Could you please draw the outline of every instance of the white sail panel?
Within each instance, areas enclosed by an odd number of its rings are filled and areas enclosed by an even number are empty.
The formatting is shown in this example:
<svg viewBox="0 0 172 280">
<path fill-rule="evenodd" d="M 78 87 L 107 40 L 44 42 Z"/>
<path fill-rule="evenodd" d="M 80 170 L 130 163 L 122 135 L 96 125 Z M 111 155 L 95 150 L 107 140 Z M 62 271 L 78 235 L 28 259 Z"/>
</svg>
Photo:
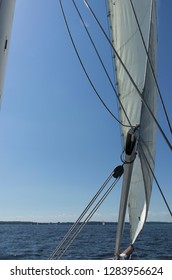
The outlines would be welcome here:
<svg viewBox="0 0 172 280">
<path fill-rule="evenodd" d="M 1 0 L 0 3 L 0 101 L 1 99 L 4 81 L 6 65 L 7 61 L 8 52 L 10 36 L 13 18 L 14 13 L 15 1 L 16 0 Z"/>
<path fill-rule="evenodd" d="M 152 185 L 152 174 L 149 167 L 153 169 L 154 165 L 155 151 L 156 129 L 154 122 L 148 111 L 145 107 L 136 89 L 118 57 L 115 56 L 116 75 L 119 98 L 129 119 L 132 126 L 140 125 L 140 137 L 137 157 L 134 163 L 128 202 L 129 210 L 129 215 L 131 227 L 131 242 L 134 242 L 143 226 L 147 215 Z M 133 10 L 130 0 L 109 0 L 109 5 L 113 43 L 114 47 L 122 61 L 125 65 L 133 80 L 143 97 L 156 117 L 157 105 L 157 96 L 154 78 L 149 64 L 148 59 L 143 42 Z M 156 33 L 156 0 L 132 0 L 134 8 L 145 44 L 150 57 L 152 65 L 156 73 L 156 46 L 157 42 Z M 121 122 L 127 126 L 129 123 L 123 110 L 119 105 Z M 129 128 L 121 126 L 124 145 Z"/>
</svg>

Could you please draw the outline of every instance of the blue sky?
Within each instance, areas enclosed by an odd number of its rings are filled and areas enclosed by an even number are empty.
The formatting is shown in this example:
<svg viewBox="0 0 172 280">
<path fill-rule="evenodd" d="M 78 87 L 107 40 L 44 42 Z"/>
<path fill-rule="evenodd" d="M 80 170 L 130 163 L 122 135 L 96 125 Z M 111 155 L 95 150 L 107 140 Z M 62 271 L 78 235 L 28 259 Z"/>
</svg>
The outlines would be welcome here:
<svg viewBox="0 0 172 280">
<path fill-rule="evenodd" d="M 93 92 L 83 72 L 75 54 L 66 30 L 58 1 L 26 0 L 17 0 L 16 4 L 8 62 L 0 115 L 0 188 L 1 192 L 0 201 L 0 220 L 19 220 L 44 222 L 75 221 L 84 208 L 115 166 L 120 164 L 121 143 L 119 126 L 107 112 Z M 76 15 L 70 0 L 63 1 L 74 37 L 85 65 L 94 84 L 112 111 L 118 116 L 116 101 L 112 90 L 85 35 L 81 22 Z M 171 90 L 172 40 L 169 29 L 172 25 L 171 11 L 172 5 L 170 0 L 158 0 L 158 47 L 159 83 L 170 117 L 172 121 L 172 109 Z M 157 155 L 155 173 L 171 206 L 172 204 L 172 180 L 171 171 L 172 161 L 171 152 L 158 132 Z M 79 0 L 78 3 L 84 16 L 84 20 L 95 39 L 99 44 L 99 50 L 109 72 L 113 78 L 111 54 L 110 47 L 96 26 L 86 6 Z M 93 219 L 105 221 L 116 221 L 118 212 L 120 188 L 120 182 L 96 214 Z M 155 184 L 154 183 L 148 220 L 172 221 L 163 201 Z M 92 1 L 92 5 L 107 31 L 107 20 L 104 0 L 99 1 Z M 160 122 L 170 139 L 170 135 L 160 107 L 159 116 Z"/>
</svg>

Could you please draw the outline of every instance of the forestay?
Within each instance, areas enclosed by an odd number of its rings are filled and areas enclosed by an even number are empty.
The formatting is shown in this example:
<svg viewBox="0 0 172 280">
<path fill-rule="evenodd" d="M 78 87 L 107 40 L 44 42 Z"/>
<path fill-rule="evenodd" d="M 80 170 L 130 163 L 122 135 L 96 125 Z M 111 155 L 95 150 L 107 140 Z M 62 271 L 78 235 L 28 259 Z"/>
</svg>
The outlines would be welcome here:
<svg viewBox="0 0 172 280">
<path fill-rule="evenodd" d="M 138 148 L 138 154 L 134 163 L 128 201 L 129 217 L 131 228 L 131 241 L 133 244 L 142 228 L 147 216 L 151 192 L 152 186 L 152 174 L 151 169 L 153 170 L 154 166 L 156 134 L 156 126 L 152 117 L 148 111 L 138 93 L 138 89 L 154 115 L 156 116 L 157 108 L 157 92 L 152 69 L 153 68 L 156 76 L 156 56 L 157 42 L 156 19 L 156 0 L 132 0 L 132 4 L 130 0 L 109 0 L 109 5 L 113 44 L 120 58 L 115 56 L 116 77 L 119 97 L 132 126 L 140 125 L 140 136 Z M 119 105 L 120 116 L 121 122 L 126 125 L 130 125 L 123 110 Z M 124 146 L 129 128 L 122 126 L 121 128 Z M 135 83 L 134 85 L 126 71 L 127 69 Z M 149 55 L 152 67 L 150 68 L 147 52 Z M 122 64 L 121 59 L 126 68 L 125 70 Z M 146 45 L 147 51 L 145 49 Z"/>
</svg>

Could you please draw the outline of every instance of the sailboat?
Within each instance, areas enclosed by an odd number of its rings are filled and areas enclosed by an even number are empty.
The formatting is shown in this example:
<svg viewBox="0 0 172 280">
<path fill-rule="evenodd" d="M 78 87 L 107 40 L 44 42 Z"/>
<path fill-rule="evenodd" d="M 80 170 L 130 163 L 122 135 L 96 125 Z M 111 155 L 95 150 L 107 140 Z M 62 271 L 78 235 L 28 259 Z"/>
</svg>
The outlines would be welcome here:
<svg viewBox="0 0 172 280">
<path fill-rule="evenodd" d="M 104 195 L 99 201 L 78 229 L 77 226 L 81 221 L 90 207 L 112 176 L 117 180 L 123 175 L 122 187 L 119 212 L 114 259 L 129 259 L 134 251 L 134 244 L 146 221 L 149 208 L 154 173 L 157 127 L 158 127 L 171 150 L 171 144 L 166 136 L 157 120 L 157 105 L 159 89 L 157 81 L 157 31 L 156 0 L 132 0 L 108 1 L 109 15 L 111 31 L 111 40 L 106 34 L 90 4 L 85 0 L 84 2 L 107 39 L 112 49 L 114 56 L 114 61 L 117 86 L 117 97 L 119 109 L 120 121 L 124 155 L 123 161 L 123 165 L 116 167 L 110 176 L 104 183 L 93 199 L 57 247 L 50 257 L 50 259 L 56 258 L 56 254 L 60 252 L 60 258 L 86 223 L 92 216 L 104 199 Z M 130 225 L 130 237 L 131 243 L 127 249 L 121 252 L 121 244 L 126 214 L 128 204 L 128 208 Z M 72 38 L 61 0 L 60 2 L 61 8 L 69 34 L 78 57 L 80 58 Z M 84 26 L 85 25 L 80 13 L 73 0 L 73 2 Z M 86 72 L 84 66 L 82 65 L 84 72 Z M 87 31 L 89 38 L 90 36 L 88 29 Z M 106 192 L 110 190 L 111 186 Z"/>
<path fill-rule="evenodd" d="M 157 120 L 157 104 L 158 96 L 157 73 L 157 29 L 156 6 L 156 0 L 108 0 L 109 17 L 109 21 L 111 28 L 111 38 L 106 35 L 88 0 L 84 2 L 105 36 L 112 49 L 114 58 L 115 74 L 117 85 L 117 101 L 119 108 L 120 123 L 123 142 L 123 149 L 122 164 L 115 168 L 77 220 L 51 255 L 50 259 L 61 257 L 85 225 L 90 219 L 106 197 L 121 177 L 123 177 L 121 194 L 119 212 L 114 259 L 129 259 L 134 249 L 134 244 L 146 221 L 149 208 L 154 172 L 157 128 L 159 129 L 166 142 L 170 149 L 172 148 L 171 144 Z M 0 92 L 2 92 L 3 83 L 5 72 L 5 66 L 7 61 L 8 47 L 15 3 L 15 0 L 1 0 L 0 5 L 0 48 L 2 60 L 0 62 Z M 121 253 L 121 243 L 125 220 L 128 205 L 131 245 Z M 107 191 L 84 220 L 83 219 L 90 208 L 113 177 L 114 181 Z M 71 35 L 64 11 L 62 1 L 59 2 L 70 37 Z M 77 8 L 75 1 L 72 1 Z M 84 70 L 84 66 L 80 60 Z"/>
</svg>

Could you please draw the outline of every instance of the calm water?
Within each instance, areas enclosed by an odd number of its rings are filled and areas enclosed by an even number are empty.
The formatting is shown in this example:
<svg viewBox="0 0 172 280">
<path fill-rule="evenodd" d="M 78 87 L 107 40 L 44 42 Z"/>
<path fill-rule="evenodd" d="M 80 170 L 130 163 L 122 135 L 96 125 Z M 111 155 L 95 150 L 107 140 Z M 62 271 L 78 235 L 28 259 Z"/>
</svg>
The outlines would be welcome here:
<svg viewBox="0 0 172 280">
<path fill-rule="evenodd" d="M 39 260 L 47 259 L 69 229 L 72 224 L 46 224 L 4 223 L 0 223 L 0 258 L 5 260 L 10 259 L 21 260 L 25 259 Z M 105 259 L 113 255 L 114 244 L 116 229 L 116 224 L 112 223 L 106 223 L 105 225 L 99 224 L 88 224 L 80 234 L 73 244 L 63 257 L 65 259 Z M 168 259 L 172 260 L 172 223 L 147 223 L 139 238 L 135 245 L 136 251 L 133 255 L 133 259 Z M 129 244 L 128 233 L 129 229 L 129 225 L 127 224 L 125 229 L 123 246 L 124 250 Z"/>
</svg>

